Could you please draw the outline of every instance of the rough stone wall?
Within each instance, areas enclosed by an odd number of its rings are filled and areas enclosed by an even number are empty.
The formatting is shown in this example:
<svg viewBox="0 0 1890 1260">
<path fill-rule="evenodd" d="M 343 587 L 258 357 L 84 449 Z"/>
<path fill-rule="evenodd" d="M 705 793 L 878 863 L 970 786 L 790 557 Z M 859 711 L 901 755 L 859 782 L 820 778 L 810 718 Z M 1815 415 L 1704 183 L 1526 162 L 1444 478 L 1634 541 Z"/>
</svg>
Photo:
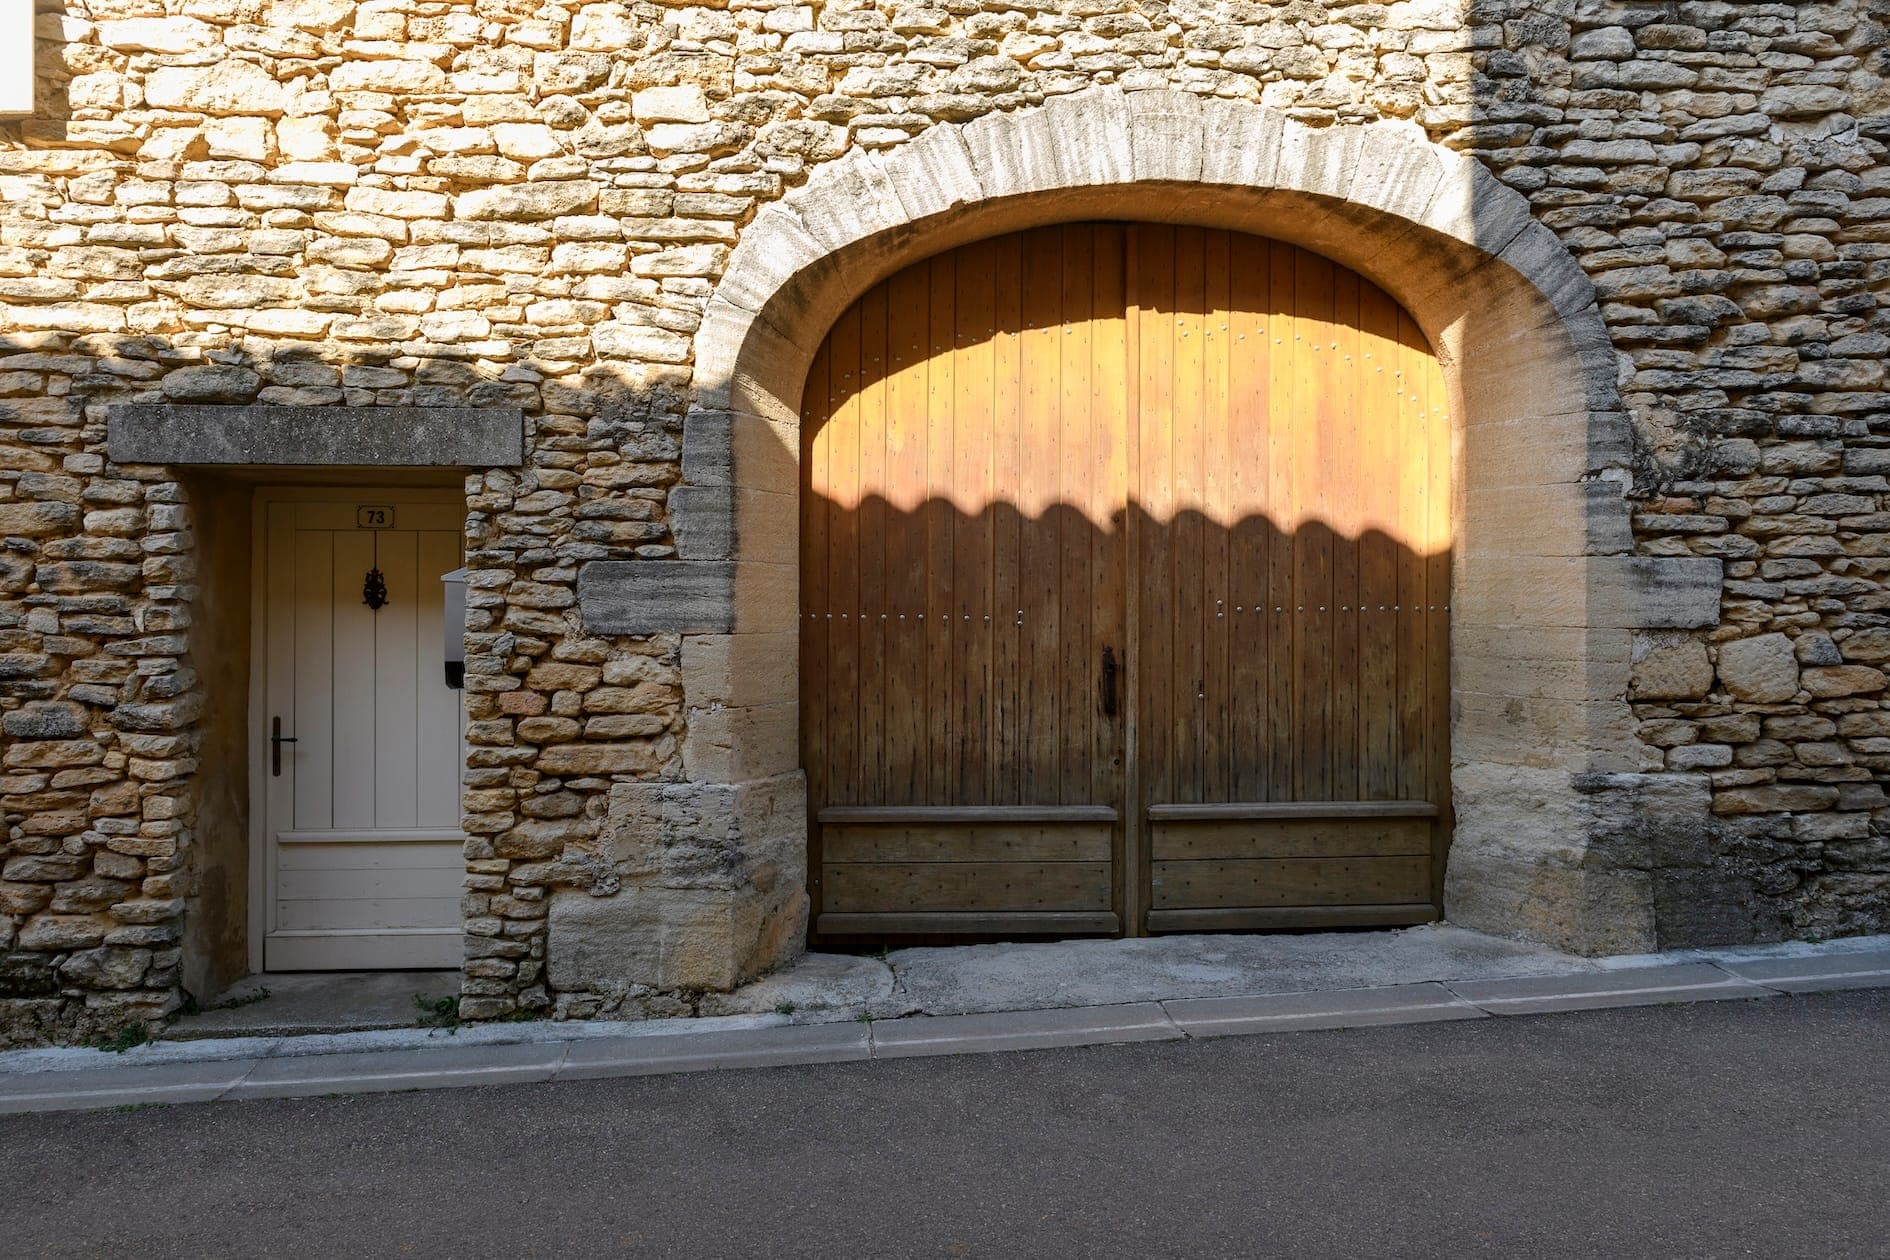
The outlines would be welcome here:
<svg viewBox="0 0 1890 1260">
<path fill-rule="evenodd" d="M 675 1008 L 675 991 L 735 979 L 712 924 L 650 919 L 617 939 L 664 943 L 681 961 L 649 982 L 599 979 L 545 957 L 545 905 L 557 888 L 611 902 L 655 887 L 717 906 L 727 862 L 644 860 L 690 820 L 671 820 L 656 842 L 610 820 L 682 774 L 678 638 L 604 639 L 584 633 L 572 605 L 580 562 L 673 555 L 668 516 L 696 323 L 739 231 L 757 208 L 849 148 L 896 146 L 925 128 L 1105 83 L 1257 99 L 1320 126 L 1396 118 L 1480 159 L 1524 194 L 1594 278 L 1621 358 L 1622 388 L 1641 439 L 1635 548 L 1726 560 L 1725 623 L 1712 634 L 1653 636 L 1638 645 L 1634 692 L 1649 767 L 1689 776 L 1714 817 L 1642 860 L 1662 868 L 1662 936 L 1672 941 L 1890 929 L 1890 811 L 1878 781 L 1890 770 L 1889 442 L 1883 393 L 1890 196 L 1883 0 L 1814 4 L 1465 0 L 1364 4 L 1264 0 L 669 4 L 554 0 L 39 0 L 40 117 L 0 126 L 0 801 L 0 1000 L 20 1037 L 80 1036 L 172 1010 L 192 875 L 193 778 L 203 700 L 191 656 L 193 506 L 172 469 L 116 466 L 104 456 L 104 408 L 121 401 L 522 406 L 532 439 L 526 467 L 469 477 L 468 1016 Z"/>
</svg>

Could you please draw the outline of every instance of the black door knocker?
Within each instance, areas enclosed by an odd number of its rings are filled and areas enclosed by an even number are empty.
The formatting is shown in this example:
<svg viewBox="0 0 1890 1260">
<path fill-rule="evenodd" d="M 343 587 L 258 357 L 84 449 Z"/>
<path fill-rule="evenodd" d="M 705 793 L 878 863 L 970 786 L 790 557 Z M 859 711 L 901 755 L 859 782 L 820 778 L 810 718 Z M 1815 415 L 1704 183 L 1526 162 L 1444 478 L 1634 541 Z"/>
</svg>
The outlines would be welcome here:
<svg viewBox="0 0 1890 1260">
<path fill-rule="evenodd" d="M 388 591 L 384 576 L 378 566 L 378 550 L 379 532 L 373 533 L 373 565 L 365 576 L 363 591 L 363 603 L 371 610 L 377 612 L 388 603 Z"/>
</svg>

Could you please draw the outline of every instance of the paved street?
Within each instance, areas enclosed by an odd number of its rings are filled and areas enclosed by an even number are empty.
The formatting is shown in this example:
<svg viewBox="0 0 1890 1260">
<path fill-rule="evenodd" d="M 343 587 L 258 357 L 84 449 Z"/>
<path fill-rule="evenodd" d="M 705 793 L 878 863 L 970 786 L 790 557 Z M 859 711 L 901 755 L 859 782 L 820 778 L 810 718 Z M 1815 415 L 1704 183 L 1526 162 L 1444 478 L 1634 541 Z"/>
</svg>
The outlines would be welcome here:
<svg viewBox="0 0 1890 1260">
<path fill-rule="evenodd" d="M 0 1118 L 9 1193 L 0 1205 L 0 1252 L 13 1256 L 577 1255 L 886 1257 L 1180 1255 L 1878 1256 L 1890 1218 L 1890 990 L 1830 995 L 1218 1040 L 357 1097 Z"/>
</svg>

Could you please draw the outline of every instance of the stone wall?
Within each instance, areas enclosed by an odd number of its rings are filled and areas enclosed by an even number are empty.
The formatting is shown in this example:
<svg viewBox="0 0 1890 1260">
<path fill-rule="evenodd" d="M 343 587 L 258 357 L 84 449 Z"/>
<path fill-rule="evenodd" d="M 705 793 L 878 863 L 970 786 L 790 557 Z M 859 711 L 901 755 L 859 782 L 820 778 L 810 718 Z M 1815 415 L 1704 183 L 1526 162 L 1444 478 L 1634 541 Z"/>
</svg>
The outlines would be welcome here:
<svg viewBox="0 0 1890 1260">
<path fill-rule="evenodd" d="M 1394 120 L 1476 158 L 1522 194 L 1596 283 L 1637 436 L 1635 549 L 1725 560 L 1724 620 L 1717 630 L 1643 635 L 1631 693 L 1652 769 L 1690 820 L 1620 859 L 1653 870 L 1665 943 L 1890 929 L 1890 677 L 1890 414 L 1883 391 L 1890 253 L 1885 0 L 1806 4 L 1482 0 L 958 3 L 577 3 L 573 0 L 39 0 L 40 115 L 0 126 L 0 800 L 6 815 L 0 902 L 0 1038 L 84 1037 L 173 1011 L 191 896 L 204 700 L 192 633 L 197 507 L 175 468 L 115 465 L 105 451 L 105 409 L 118 402 L 522 407 L 531 439 L 524 467 L 469 475 L 467 1016 L 675 1009 L 792 951 L 803 905 L 780 865 L 702 849 L 703 814 L 734 838 L 770 799 L 708 801 L 661 786 L 684 779 L 683 732 L 716 721 L 715 702 L 682 694 L 684 637 L 593 635 L 575 613 L 578 567 L 593 560 L 665 561 L 696 327 L 739 234 L 757 210 L 849 150 L 898 146 L 926 129 L 1106 83 L 1260 101 L 1316 127 Z M 568 907 L 569 957 L 546 959 L 548 905 Z"/>
</svg>

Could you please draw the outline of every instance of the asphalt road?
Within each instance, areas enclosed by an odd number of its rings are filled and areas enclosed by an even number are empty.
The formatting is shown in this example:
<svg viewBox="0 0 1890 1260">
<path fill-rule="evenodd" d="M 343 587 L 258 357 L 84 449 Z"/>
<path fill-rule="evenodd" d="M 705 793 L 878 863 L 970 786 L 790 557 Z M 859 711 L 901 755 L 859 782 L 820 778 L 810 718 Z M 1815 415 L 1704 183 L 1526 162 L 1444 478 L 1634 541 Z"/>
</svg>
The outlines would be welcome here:
<svg viewBox="0 0 1890 1260">
<path fill-rule="evenodd" d="M 0 1117 L 0 1252 L 7 1256 L 638 1256 L 898 1257 L 1073 1256 L 1881 1256 L 1890 1250 L 1890 991 L 1238 1039 L 330 1099 L 204 1105 L 92 1114 Z"/>
</svg>

